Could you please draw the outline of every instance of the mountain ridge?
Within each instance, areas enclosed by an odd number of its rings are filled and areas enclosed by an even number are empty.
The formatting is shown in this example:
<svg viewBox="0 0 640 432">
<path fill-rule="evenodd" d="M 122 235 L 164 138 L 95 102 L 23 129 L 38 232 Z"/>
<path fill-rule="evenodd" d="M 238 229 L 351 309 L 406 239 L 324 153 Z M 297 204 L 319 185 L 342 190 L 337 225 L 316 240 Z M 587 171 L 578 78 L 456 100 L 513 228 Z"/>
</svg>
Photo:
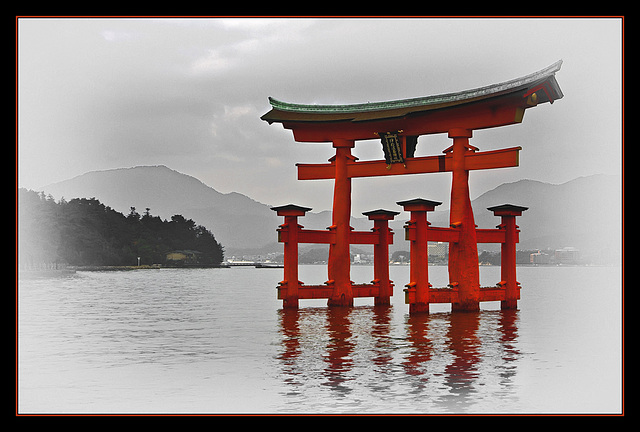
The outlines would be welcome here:
<svg viewBox="0 0 640 432">
<path fill-rule="evenodd" d="M 166 219 L 177 213 L 196 221 L 211 230 L 219 241 L 228 248 L 250 248 L 262 245 L 267 239 L 263 233 L 266 225 L 276 223 L 277 216 L 270 211 L 268 206 L 242 194 L 235 192 L 224 194 L 205 184 L 195 177 L 181 173 L 164 165 L 139 166 L 87 172 L 71 179 L 43 186 L 41 190 L 57 199 L 87 198 L 94 197 L 116 210 L 127 214 L 132 206 L 140 213 L 149 207 L 151 214 Z M 239 225 L 243 227 L 244 236 L 233 235 Z M 273 234 L 269 240 L 273 241 Z"/>
<path fill-rule="evenodd" d="M 57 199 L 87 198 L 94 197 L 116 210 L 126 213 L 134 206 L 140 213 L 149 207 L 152 215 L 168 218 L 175 214 L 181 214 L 207 227 L 230 254 L 249 250 L 276 251 L 282 248 L 275 241 L 275 230 L 281 221 L 268 205 L 237 192 L 221 193 L 193 176 L 181 173 L 164 165 L 154 165 L 93 171 L 40 188 Z M 615 255 L 620 234 L 620 180 L 618 176 L 597 174 L 577 178 L 561 184 L 553 184 L 531 179 L 524 179 L 509 183 L 504 183 L 482 194 L 472 201 L 476 223 L 481 228 L 494 228 L 500 221 L 486 207 L 507 203 L 530 208 L 516 221 L 521 228 L 519 249 L 538 249 L 575 246 L 589 254 L 607 253 Z M 311 229 L 323 229 L 331 224 L 331 215 L 329 211 L 307 213 L 302 224 Z M 408 215 L 401 214 L 391 225 L 397 235 L 392 250 L 408 249 L 400 233 Z M 429 213 L 429 221 L 435 226 L 448 226 L 448 209 Z M 352 217 L 352 226 L 357 230 L 369 230 L 372 224 L 365 218 Z M 479 249 L 495 250 L 499 245 L 479 245 Z"/>
</svg>

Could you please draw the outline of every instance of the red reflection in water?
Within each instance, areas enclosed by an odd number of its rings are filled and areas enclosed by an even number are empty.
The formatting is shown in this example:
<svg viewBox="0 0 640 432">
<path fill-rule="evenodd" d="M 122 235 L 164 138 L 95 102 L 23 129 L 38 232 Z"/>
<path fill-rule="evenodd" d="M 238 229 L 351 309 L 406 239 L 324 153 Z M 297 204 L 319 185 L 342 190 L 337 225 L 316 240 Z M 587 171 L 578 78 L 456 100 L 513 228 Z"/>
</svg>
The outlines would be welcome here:
<svg viewBox="0 0 640 432">
<path fill-rule="evenodd" d="M 332 390 L 337 397 L 347 396 L 357 385 L 369 388 L 374 394 L 388 392 L 400 382 L 411 393 L 421 398 L 433 398 L 433 404 L 449 411 L 464 411 L 472 402 L 480 374 L 479 365 L 489 349 L 492 364 L 491 373 L 507 384 L 516 371 L 514 361 L 520 356 L 516 345 L 518 334 L 518 310 L 467 312 L 407 315 L 404 329 L 398 329 L 398 321 L 392 323 L 393 306 L 370 307 L 356 307 L 314 308 L 295 310 L 280 310 L 281 353 L 278 357 L 282 368 L 284 382 L 291 385 L 289 394 L 304 397 L 299 386 L 319 384 Z M 435 385 L 446 387 L 446 392 L 437 397 L 432 395 Z"/>
<path fill-rule="evenodd" d="M 351 308 L 345 307 L 338 307 L 336 308 L 328 308 L 327 315 L 326 329 L 329 336 L 329 342 L 327 345 L 327 352 L 324 357 L 327 365 L 324 371 L 327 378 L 326 384 L 336 390 L 343 391 L 351 390 L 343 385 L 349 378 L 349 373 L 353 365 L 352 354 L 355 345 L 351 340 L 352 334 L 349 316 L 352 312 Z"/>
</svg>

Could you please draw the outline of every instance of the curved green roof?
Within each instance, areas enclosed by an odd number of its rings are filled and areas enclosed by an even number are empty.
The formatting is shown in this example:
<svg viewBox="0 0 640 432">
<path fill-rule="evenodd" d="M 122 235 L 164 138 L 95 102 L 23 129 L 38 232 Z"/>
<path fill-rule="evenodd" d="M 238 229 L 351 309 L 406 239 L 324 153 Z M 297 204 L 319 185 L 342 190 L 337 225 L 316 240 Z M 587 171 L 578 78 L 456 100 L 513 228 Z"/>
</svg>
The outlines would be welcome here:
<svg viewBox="0 0 640 432">
<path fill-rule="evenodd" d="M 559 61 L 541 70 L 525 76 L 501 83 L 464 91 L 416 98 L 388 101 L 354 104 L 334 105 L 298 104 L 285 102 L 269 97 L 269 101 L 273 109 L 260 118 L 271 123 L 281 121 L 314 121 L 367 120 L 386 117 L 385 112 L 392 117 L 407 114 L 411 112 L 445 107 L 501 95 L 524 89 L 530 88 L 551 78 L 551 90 L 554 95 L 540 95 L 539 103 L 561 99 L 563 95 L 554 77 L 555 73 L 561 68 L 562 60 Z"/>
</svg>

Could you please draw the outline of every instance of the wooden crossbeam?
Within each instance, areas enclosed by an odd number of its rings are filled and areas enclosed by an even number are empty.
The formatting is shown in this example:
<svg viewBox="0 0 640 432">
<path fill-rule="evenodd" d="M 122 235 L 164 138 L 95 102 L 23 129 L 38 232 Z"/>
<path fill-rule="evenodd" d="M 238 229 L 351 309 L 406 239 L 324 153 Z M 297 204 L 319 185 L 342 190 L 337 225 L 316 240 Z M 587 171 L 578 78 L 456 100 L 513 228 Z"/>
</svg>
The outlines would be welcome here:
<svg viewBox="0 0 640 432">
<path fill-rule="evenodd" d="M 321 285 L 305 285 L 303 284 L 298 286 L 298 299 L 327 299 L 332 295 L 333 287 L 327 284 Z M 352 283 L 351 287 L 353 293 L 353 297 L 375 297 L 379 295 L 380 287 L 377 283 L 367 284 L 358 284 Z M 286 295 L 286 286 L 278 287 L 278 298 L 283 299 Z"/>
<path fill-rule="evenodd" d="M 300 229 L 298 236 L 298 243 L 335 244 L 335 231 L 331 230 L 314 230 Z M 460 233 L 458 229 L 446 227 L 436 227 L 430 226 L 427 231 L 427 237 L 428 241 L 439 242 L 457 242 L 459 238 Z M 477 243 L 505 243 L 505 231 L 498 229 L 476 229 Z M 352 231 L 350 234 L 349 244 L 378 244 L 379 240 L 379 236 L 377 232 L 361 231 Z M 283 230 L 279 232 L 279 242 L 284 242 L 288 241 L 288 232 Z M 404 240 L 412 240 L 412 230 L 408 230 Z M 519 242 L 519 232 L 516 232 L 516 242 Z M 393 244 L 393 239 L 391 236 L 388 243 Z"/>
<path fill-rule="evenodd" d="M 300 229 L 298 232 L 298 243 L 334 244 L 335 244 L 336 240 L 335 230 L 318 230 Z M 370 244 L 374 245 L 380 243 L 380 236 L 377 232 L 369 231 L 350 231 L 349 244 Z M 287 230 L 279 230 L 278 242 L 287 242 L 289 239 L 289 234 Z M 389 236 L 389 244 L 393 244 L 393 237 Z"/>
<path fill-rule="evenodd" d="M 427 241 L 444 242 L 459 242 L 460 231 L 459 229 L 442 227 L 434 227 L 430 226 L 427 230 Z"/>
<path fill-rule="evenodd" d="M 327 299 L 332 295 L 333 287 L 327 284 L 321 285 L 307 285 L 301 284 L 298 288 L 298 299 Z M 429 288 L 429 303 L 450 303 L 458 301 L 458 290 L 447 288 Z M 503 287 L 480 287 L 479 294 L 479 301 L 500 301 L 505 299 L 505 291 Z M 353 297 L 376 297 L 379 293 L 380 286 L 376 283 L 368 284 L 358 284 L 352 283 Z M 278 298 L 281 299 L 286 296 L 286 283 L 278 288 Z M 520 297 L 518 290 L 518 298 Z"/>
<path fill-rule="evenodd" d="M 452 303 L 458 301 L 458 290 L 447 288 L 429 288 L 429 303 Z M 506 299 L 506 293 L 504 288 L 496 286 L 497 287 L 480 287 L 479 292 L 479 302 L 490 301 L 501 301 Z M 520 298 L 518 290 L 518 299 Z"/>
<path fill-rule="evenodd" d="M 404 165 L 399 163 L 388 165 L 384 160 L 364 161 L 348 161 L 347 166 L 347 177 L 352 178 L 430 173 L 435 172 L 452 172 L 452 155 L 450 153 L 434 156 L 407 158 Z M 519 153 L 521 147 L 510 148 L 481 152 L 469 152 L 465 157 L 465 169 L 472 170 L 514 167 L 519 166 Z M 298 180 L 308 180 L 331 179 L 335 178 L 335 163 L 325 163 L 323 164 L 298 164 Z"/>
</svg>

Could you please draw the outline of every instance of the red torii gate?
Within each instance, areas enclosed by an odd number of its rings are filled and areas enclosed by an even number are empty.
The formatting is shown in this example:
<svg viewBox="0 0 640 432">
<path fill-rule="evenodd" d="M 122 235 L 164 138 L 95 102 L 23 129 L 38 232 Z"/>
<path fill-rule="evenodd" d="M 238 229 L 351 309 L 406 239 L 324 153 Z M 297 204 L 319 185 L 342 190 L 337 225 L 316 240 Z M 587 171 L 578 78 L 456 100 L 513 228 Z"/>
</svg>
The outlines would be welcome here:
<svg viewBox="0 0 640 432">
<path fill-rule="evenodd" d="M 397 202 L 411 213 L 411 219 L 405 227 L 407 240 L 411 241 L 411 280 L 404 292 L 411 313 L 428 312 L 429 303 L 444 302 L 452 303 L 452 310 L 478 310 L 480 301 L 501 301 L 502 308 L 516 308 L 519 297 L 519 285 L 515 277 L 515 243 L 519 240 L 515 218 L 527 208 L 508 204 L 488 208 L 503 220 L 497 229 L 476 229 L 469 195 L 468 178 L 469 170 L 518 167 L 520 147 L 481 152 L 469 143 L 473 130 L 503 126 L 522 122 L 525 110 L 545 102 L 551 102 L 564 97 L 554 76 L 563 62 L 559 61 L 545 69 L 517 79 L 468 91 L 412 99 L 351 105 L 306 105 L 286 103 L 269 98 L 272 109 L 260 118 L 270 123 L 276 122 L 293 131 L 294 139 L 299 142 L 332 142 L 336 155 L 325 164 L 297 164 L 299 180 L 334 179 L 332 226 L 325 230 L 303 230 L 296 220 L 311 209 L 290 204 L 272 208 L 286 220 L 279 230 L 279 240 L 285 244 L 285 276 L 278 289 L 284 308 L 297 308 L 299 298 L 328 298 L 328 306 L 352 306 L 354 297 L 374 297 L 377 304 L 388 304 L 393 285 L 388 276 L 388 246 L 394 240 L 387 224 L 398 212 L 380 210 L 364 213 L 376 224 L 372 232 L 356 232 L 351 227 L 351 178 L 442 172 L 452 172 L 450 227 L 428 227 L 426 213 L 441 203 L 420 199 Z M 330 245 L 327 282 L 323 285 L 304 285 L 298 279 L 297 243 L 325 243 Z M 496 287 L 480 288 L 477 243 L 496 242 L 502 244 L 501 280 Z M 449 243 L 449 287 L 433 289 L 428 282 L 427 241 L 444 241 Z M 350 279 L 350 244 L 375 244 L 374 281 L 370 284 L 354 284 Z M 418 135 L 447 133 L 454 143 L 439 156 L 414 157 Z M 359 161 L 350 153 L 356 141 L 381 138 L 385 160 Z"/>
</svg>

